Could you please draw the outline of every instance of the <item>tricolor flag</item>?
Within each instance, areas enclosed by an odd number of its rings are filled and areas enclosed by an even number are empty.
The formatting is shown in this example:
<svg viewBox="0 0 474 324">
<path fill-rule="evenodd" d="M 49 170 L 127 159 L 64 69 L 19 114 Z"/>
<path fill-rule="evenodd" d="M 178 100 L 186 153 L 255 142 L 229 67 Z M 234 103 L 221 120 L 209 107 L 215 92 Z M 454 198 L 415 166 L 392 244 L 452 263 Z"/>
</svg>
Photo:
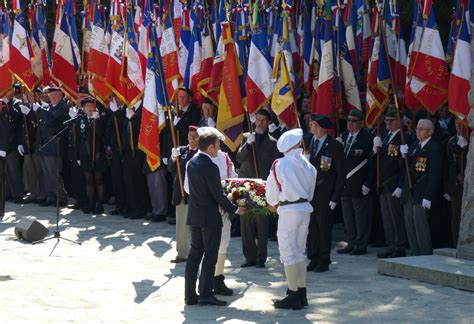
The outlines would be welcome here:
<svg viewBox="0 0 474 324">
<path fill-rule="evenodd" d="M 417 21 L 415 29 L 408 70 L 408 90 L 421 104 L 425 108 L 433 114 L 448 100 L 449 77 L 447 67 L 444 50 L 441 41 L 435 18 L 434 10 L 431 4 L 431 0 L 418 0 L 417 4 L 419 8 L 414 16 Z"/>
<path fill-rule="evenodd" d="M 14 5 L 15 17 L 13 27 L 13 32 L 11 41 L 10 56 L 11 62 L 14 64 L 10 64 L 10 70 L 13 74 L 29 91 L 32 91 L 39 81 L 33 70 L 31 61 L 34 59 L 34 54 L 32 48 L 30 39 L 27 28 L 27 13 L 21 2 L 17 3 L 15 0 Z"/>
<path fill-rule="evenodd" d="M 74 21 L 73 8 L 72 0 L 69 0 L 63 5 L 62 14 L 59 21 L 59 26 L 56 26 L 55 35 L 55 44 L 52 56 L 52 77 L 62 90 L 75 102 L 77 99 L 78 84 L 77 83 L 76 74 L 79 68 L 80 57 L 75 56 L 79 54 L 74 49 L 74 40 L 73 31 L 71 24 L 71 17 Z M 57 10 L 61 10 L 59 6 Z"/>
<path fill-rule="evenodd" d="M 179 33 L 180 37 L 179 36 L 178 49 L 178 62 L 181 79 L 185 78 L 188 61 L 190 43 L 191 37 L 190 16 L 190 12 L 189 5 L 186 5 L 182 12 L 182 20 L 181 29 Z"/>
<path fill-rule="evenodd" d="M 131 81 L 134 86 L 139 93 L 137 93 L 132 89 L 128 89 L 127 92 L 128 101 L 135 103 L 143 95 L 140 93 L 144 91 L 145 85 L 138 50 L 138 46 L 131 8 L 127 9 L 127 19 L 126 26 L 127 28 L 125 41 L 124 46 L 125 55 L 124 56 L 126 67 L 126 72 L 124 68 L 122 77 L 127 78 Z"/>
<path fill-rule="evenodd" d="M 202 46 L 201 35 L 200 31 L 198 27 L 200 25 L 199 16 L 200 10 L 196 4 L 191 13 L 191 21 L 193 22 L 191 32 L 188 49 L 188 54 L 184 77 L 183 82 L 184 87 L 190 89 L 193 93 L 193 102 L 197 104 L 201 104 L 203 99 L 198 89 L 198 83 L 200 80 L 200 73 L 202 57 Z"/>
<path fill-rule="evenodd" d="M 248 7 L 248 3 L 244 0 L 236 5 L 235 9 L 236 13 L 234 37 L 235 42 L 236 50 L 239 60 L 241 66 L 242 74 L 240 78 L 240 87 L 242 94 L 242 98 L 245 98 L 244 103 L 244 108 L 247 109 L 246 92 L 245 81 L 247 77 L 249 54 L 248 24 L 248 13 L 247 15 Z"/>
<path fill-rule="evenodd" d="M 150 23 L 150 16 L 152 13 L 150 7 L 149 0 L 144 0 L 143 7 L 143 11 L 139 8 L 137 8 L 135 18 L 135 26 L 137 26 L 138 34 L 139 35 L 138 40 L 138 49 L 139 57 L 143 78 L 145 80 L 146 69 L 148 58 L 148 52 L 149 50 L 148 46 L 149 40 L 149 30 L 148 26 Z M 137 15 L 140 14 L 140 19 L 137 23 Z"/>
<path fill-rule="evenodd" d="M 31 29 L 30 32 L 30 40 L 31 48 L 33 56 L 32 55 L 31 62 L 32 70 L 40 84 L 43 80 L 43 70 L 40 44 L 39 27 L 36 23 L 34 6 L 32 4 L 29 8 L 29 21 Z"/>
<path fill-rule="evenodd" d="M 201 58 L 200 73 L 198 84 L 198 88 L 201 95 L 205 96 L 209 87 L 210 77 L 212 72 L 215 50 L 214 52 L 213 37 L 211 27 L 208 20 L 203 21 L 204 25 L 201 35 L 202 46 L 201 51 Z"/>
<path fill-rule="evenodd" d="M 248 111 L 251 115 L 260 108 L 268 103 L 273 92 L 273 83 L 271 82 L 272 70 L 272 66 L 267 39 L 267 28 L 263 23 L 261 15 L 258 9 L 258 4 L 254 4 L 256 9 L 253 14 L 258 17 L 253 20 L 257 23 L 253 27 L 248 66 L 248 73 L 246 81 Z"/>
<path fill-rule="evenodd" d="M 48 45 L 47 40 L 47 36 L 46 32 L 44 8 L 42 2 L 35 4 L 35 9 L 34 22 L 35 26 L 37 26 L 38 30 L 39 44 L 41 52 L 42 70 L 43 74 L 42 79 L 42 85 L 45 86 L 51 84 L 51 71 L 50 73 L 51 66 L 51 59 Z"/>
<path fill-rule="evenodd" d="M 470 90 L 471 62 L 471 50 L 470 19 L 470 10 L 464 6 L 466 5 L 458 0 L 458 4 L 461 8 L 461 12 L 460 19 L 461 23 L 454 53 L 453 66 L 449 86 L 449 109 L 461 119 L 465 119 L 470 110 L 470 106 L 468 98 L 468 94 Z"/>
<path fill-rule="evenodd" d="M 242 133 L 243 129 L 242 125 L 244 118 L 244 108 L 241 96 L 240 82 L 239 79 L 242 73 L 236 52 L 234 40 L 232 38 L 230 22 L 223 23 L 223 31 L 222 35 L 225 46 L 225 58 L 222 73 L 222 81 L 219 96 L 219 106 L 216 128 L 220 130 L 225 136 L 225 144 L 234 152 L 239 146 L 243 137 Z"/>
<path fill-rule="evenodd" d="M 311 63 L 310 67 L 311 71 L 311 78 L 309 88 L 310 95 L 311 101 L 310 100 L 311 110 L 312 113 L 316 113 L 317 109 L 317 98 L 319 83 L 319 78 L 321 59 L 321 48 L 322 40 L 324 40 L 324 28 L 325 20 L 319 15 L 315 23 L 315 27 L 314 36 L 312 40 L 312 46 Z"/>
<path fill-rule="evenodd" d="M 0 97 L 3 97 L 7 92 L 11 90 L 12 82 L 12 75 L 9 69 L 10 63 L 10 46 L 11 26 L 7 8 L 0 8 L 0 21 L 1 25 L 0 44 Z"/>
<path fill-rule="evenodd" d="M 163 63 L 163 66 L 167 88 L 170 100 L 173 100 L 175 94 L 179 86 L 182 81 L 181 76 L 179 72 L 178 53 L 178 48 L 175 37 L 175 31 L 173 25 L 173 20 L 169 9 L 165 18 L 165 23 L 160 46 L 160 52 Z"/>
<path fill-rule="evenodd" d="M 165 126 L 165 116 L 164 107 L 169 107 L 169 101 L 166 86 L 165 76 L 159 51 L 157 34 L 154 26 L 150 25 L 148 30 L 149 34 L 149 57 L 147 63 L 145 92 L 143 100 L 142 118 L 140 132 L 138 142 L 138 147 L 147 155 L 147 163 L 151 170 L 154 171 L 161 165 L 160 142 L 160 132 Z"/>
</svg>

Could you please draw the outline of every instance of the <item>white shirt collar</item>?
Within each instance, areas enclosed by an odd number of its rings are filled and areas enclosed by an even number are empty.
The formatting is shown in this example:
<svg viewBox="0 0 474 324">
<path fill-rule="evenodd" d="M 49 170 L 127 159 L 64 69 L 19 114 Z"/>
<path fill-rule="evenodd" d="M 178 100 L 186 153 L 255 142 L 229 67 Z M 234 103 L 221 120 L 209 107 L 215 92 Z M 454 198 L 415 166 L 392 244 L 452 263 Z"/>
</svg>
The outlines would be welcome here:
<svg viewBox="0 0 474 324">
<path fill-rule="evenodd" d="M 183 107 L 181 107 L 181 110 L 184 114 L 189 108 L 190 104 L 187 105 Z"/>
<path fill-rule="evenodd" d="M 390 141 L 399 133 L 400 129 L 395 130 L 397 131 L 391 132 L 390 133 L 390 137 L 389 141 Z"/>
<path fill-rule="evenodd" d="M 430 141 L 432 137 L 429 137 L 429 138 L 420 143 L 421 147 L 421 148 L 425 148 L 423 147 Z"/>
<path fill-rule="evenodd" d="M 353 134 L 349 132 L 348 139 L 350 136 L 354 136 L 353 137 L 354 140 L 360 132 L 360 130 L 355 133 L 353 133 Z"/>
</svg>

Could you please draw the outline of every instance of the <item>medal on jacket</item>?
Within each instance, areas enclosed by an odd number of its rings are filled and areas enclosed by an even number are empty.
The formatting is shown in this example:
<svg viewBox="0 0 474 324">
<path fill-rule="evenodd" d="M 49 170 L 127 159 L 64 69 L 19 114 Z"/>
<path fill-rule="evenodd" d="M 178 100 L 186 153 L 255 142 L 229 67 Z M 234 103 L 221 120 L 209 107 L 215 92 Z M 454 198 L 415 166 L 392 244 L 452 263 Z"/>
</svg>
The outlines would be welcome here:
<svg viewBox="0 0 474 324">
<path fill-rule="evenodd" d="M 85 125 L 83 120 L 81 120 L 80 129 L 81 133 L 85 133 Z"/>
<path fill-rule="evenodd" d="M 426 172 L 427 164 L 427 158 L 423 157 L 417 157 L 416 161 L 415 170 L 418 172 Z"/>
<path fill-rule="evenodd" d="M 388 147 L 388 156 L 392 157 L 396 157 L 398 156 L 399 146 L 395 144 L 390 143 Z"/>
<path fill-rule="evenodd" d="M 331 167 L 332 158 L 331 157 L 323 156 L 321 158 L 320 165 L 320 169 L 323 171 L 329 171 Z"/>
</svg>

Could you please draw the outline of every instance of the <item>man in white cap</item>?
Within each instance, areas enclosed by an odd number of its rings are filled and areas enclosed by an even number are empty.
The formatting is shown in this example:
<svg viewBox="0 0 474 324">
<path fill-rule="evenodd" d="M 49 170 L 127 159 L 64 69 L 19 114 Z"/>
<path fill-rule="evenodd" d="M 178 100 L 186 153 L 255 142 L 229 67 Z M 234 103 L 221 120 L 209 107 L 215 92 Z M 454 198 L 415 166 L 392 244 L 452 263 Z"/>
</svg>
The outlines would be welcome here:
<svg viewBox="0 0 474 324">
<path fill-rule="evenodd" d="M 311 213 L 313 209 L 310 203 L 313 197 L 316 183 L 317 171 L 303 155 L 303 150 L 299 147 L 303 134 L 302 129 L 294 129 L 284 133 L 277 142 L 277 149 L 286 156 L 275 161 L 267 180 L 266 189 L 267 202 L 273 206 L 278 206 L 277 211 L 279 215 L 277 236 L 279 245 L 280 259 L 284 266 L 288 284 L 287 297 L 274 303 L 275 308 L 292 309 L 296 310 L 307 306 L 306 289 L 306 259 L 304 255 Z"/>
</svg>

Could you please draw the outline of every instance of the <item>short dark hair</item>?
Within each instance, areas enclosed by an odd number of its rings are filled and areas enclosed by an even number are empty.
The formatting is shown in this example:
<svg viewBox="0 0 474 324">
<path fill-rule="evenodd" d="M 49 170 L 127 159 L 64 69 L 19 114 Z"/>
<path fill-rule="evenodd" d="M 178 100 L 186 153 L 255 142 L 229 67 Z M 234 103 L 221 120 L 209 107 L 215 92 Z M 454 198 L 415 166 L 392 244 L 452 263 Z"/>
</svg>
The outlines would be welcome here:
<svg viewBox="0 0 474 324">
<path fill-rule="evenodd" d="M 206 151 L 209 146 L 215 144 L 217 140 L 219 140 L 218 136 L 216 134 L 210 133 L 206 133 L 202 135 L 201 135 L 198 140 L 198 146 L 199 150 L 204 151 Z"/>
</svg>

